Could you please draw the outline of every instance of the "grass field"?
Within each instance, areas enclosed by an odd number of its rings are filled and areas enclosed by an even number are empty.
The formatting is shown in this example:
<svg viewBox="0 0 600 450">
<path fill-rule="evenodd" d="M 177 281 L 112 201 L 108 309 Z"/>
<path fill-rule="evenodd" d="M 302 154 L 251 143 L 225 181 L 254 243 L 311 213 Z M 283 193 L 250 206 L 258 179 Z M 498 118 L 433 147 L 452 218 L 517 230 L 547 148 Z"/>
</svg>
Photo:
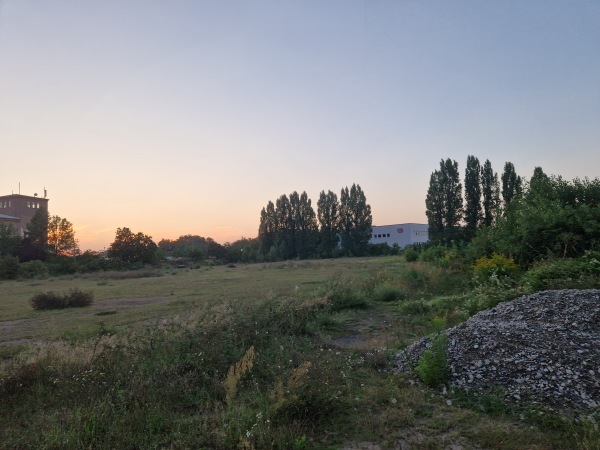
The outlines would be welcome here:
<svg viewBox="0 0 600 450">
<path fill-rule="evenodd" d="M 478 398 L 431 388 L 393 370 L 393 355 L 410 342 L 437 329 L 453 325 L 469 317 L 465 294 L 470 288 L 465 273 L 389 258 L 344 259 L 109 273 L 0 283 L 0 448 L 276 448 L 287 449 L 446 448 L 539 449 L 598 448 L 598 433 L 592 427 L 555 417 L 529 405 L 514 407 L 491 395 Z M 44 311 L 33 310 L 28 299 L 42 291 L 64 292 L 74 287 L 94 294 L 94 303 L 91 307 Z"/>
</svg>

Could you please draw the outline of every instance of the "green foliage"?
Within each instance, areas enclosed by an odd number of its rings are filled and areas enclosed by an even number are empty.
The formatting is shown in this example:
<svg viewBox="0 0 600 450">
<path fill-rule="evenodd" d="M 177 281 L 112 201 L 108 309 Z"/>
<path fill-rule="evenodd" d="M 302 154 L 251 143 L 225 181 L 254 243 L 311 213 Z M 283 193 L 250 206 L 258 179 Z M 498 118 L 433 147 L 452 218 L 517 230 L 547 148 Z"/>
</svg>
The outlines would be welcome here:
<svg viewBox="0 0 600 450">
<path fill-rule="evenodd" d="M 91 305 L 93 301 L 93 292 L 85 292 L 75 288 L 66 293 L 61 294 L 51 291 L 34 295 L 30 300 L 31 305 L 35 310 L 62 309 L 72 307 L 82 307 Z"/>
<path fill-rule="evenodd" d="M 278 198 L 275 205 L 270 200 L 266 208 L 262 208 L 258 236 L 258 252 L 271 261 L 298 258 L 307 258 L 313 256 L 316 252 L 318 236 L 318 228 L 315 213 L 306 192 L 299 193 L 295 191 L 288 196 L 284 194 Z"/>
<path fill-rule="evenodd" d="M 79 249 L 72 223 L 65 219 L 55 215 L 49 218 L 48 229 L 48 245 L 49 251 L 55 255 L 75 255 L 79 253 Z"/>
<path fill-rule="evenodd" d="M 463 215 L 463 207 L 462 186 L 457 162 L 448 158 L 440 161 L 440 169 L 433 172 L 431 176 L 426 201 L 426 214 L 428 218 L 429 230 L 430 241 L 448 243 L 460 236 L 459 226 Z"/>
<path fill-rule="evenodd" d="M 36 249 L 39 255 L 43 255 L 44 256 L 38 259 L 45 259 L 45 254 L 47 250 L 48 242 L 48 229 L 50 217 L 48 211 L 42 208 L 37 210 L 30 222 L 27 225 L 25 234 L 32 247 Z"/>
<path fill-rule="evenodd" d="M 33 260 L 31 261 L 24 262 L 19 265 L 19 277 L 26 278 L 43 278 L 47 277 L 49 272 L 47 266 L 43 261 L 37 260 Z"/>
<path fill-rule="evenodd" d="M 324 296 L 329 299 L 330 307 L 333 311 L 339 311 L 349 309 L 363 309 L 367 307 L 367 303 L 364 297 L 350 278 L 342 276 L 338 274 L 327 281 L 324 287 Z"/>
<path fill-rule="evenodd" d="M 15 229 L 11 224 L 5 223 L 0 223 L 0 257 L 7 256 L 15 256 L 17 253 L 20 241 Z"/>
<path fill-rule="evenodd" d="M 366 197 L 360 186 L 354 183 L 351 188 L 346 187 L 342 189 L 340 197 L 339 222 L 339 227 L 342 247 L 347 256 L 362 256 L 367 254 L 368 250 L 368 244 L 371 236 L 372 228 L 372 221 L 371 206 L 367 204 Z"/>
<path fill-rule="evenodd" d="M 18 277 L 19 271 L 19 265 L 18 258 L 13 256 L 0 256 L 0 279 L 14 279 Z"/>
<path fill-rule="evenodd" d="M 128 228 L 117 228 L 115 239 L 108 249 L 108 256 L 112 258 L 117 258 L 127 263 L 133 263 L 148 264 L 156 262 L 157 246 L 153 241 L 151 237 L 140 232 L 134 233 Z"/>
<path fill-rule="evenodd" d="M 499 277 L 511 277 L 517 272 L 518 266 L 512 258 L 508 258 L 495 252 L 491 257 L 483 257 L 476 260 L 472 268 L 475 278 L 479 283 L 483 283 L 490 279 L 490 277 L 494 274 Z"/>
<path fill-rule="evenodd" d="M 319 235 L 320 242 L 319 247 L 319 252 L 323 257 L 328 257 L 333 255 L 338 246 L 339 240 L 339 204 L 337 195 L 330 190 L 326 193 L 321 191 L 317 206 L 318 206 L 317 213 L 319 224 L 320 224 Z"/>
<path fill-rule="evenodd" d="M 482 208 L 483 212 L 482 225 L 489 227 L 494 225 L 499 214 L 500 204 L 500 198 L 499 200 L 500 190 L 497 172 L 493 171 L 490 160 L 486 160 L 482 168 L 481 178 L 482 188 Z"/>
<path fill-rule="evenodd" d="M 406 292 L 400 287 L 387 284 L 383 284 L 375 288 L 372 295 L 373 300 L 377 301 L 388 302 L 406 299 Z"/>
<path fill-rule="evenodd" d="M 525 273 L 523 281 L 530 286 L 531 291 L 535 291 L 552 289 L 575 288 L 583 289 L 600 287 L 600 252 L 588 252 L 585 256 L 577 259 L 570 258 L 564 259 L 543 261 L 536 264 Z"/>
<path fill-rule="evenodd" d="M 479 226 L 482 219 L 482 212 L 481 201 L 482 191 L 481 168 L 479 161 L 475 156 L 468 155 L 465 173 L 465 205 L 464 214 L 465 228 L 469 236 L 473 235 Z"/>
<path fill-rule="evenodd" d="M 447 362 L 447 339 L 445 335 L 441 333 L 431 339 L 431 346 L 425 350 L 421 356 L 415 369 L 416 372 L 423 382 L 429 386 L 434 387 L 445 384 L 449 378 L 449 370 Z"/>
<path fill-rule="evenodd" d="M 419 253 L 414 246 L 409 246 L 404 249 L 403 254 L 407 262 L 413 262 L 417 261 L 419 257 Z"/>
<path fill-rule="evenodd" d="M 505 162 L 504 171 L 501 177 L 502 185 L 502 195 L 504 203 L 504 209 L 507 210 L 513 199 L 518 198 L 522 192 L 522 178 L 516 174 L 514 165 L 510 162 Z"/>
</svg>

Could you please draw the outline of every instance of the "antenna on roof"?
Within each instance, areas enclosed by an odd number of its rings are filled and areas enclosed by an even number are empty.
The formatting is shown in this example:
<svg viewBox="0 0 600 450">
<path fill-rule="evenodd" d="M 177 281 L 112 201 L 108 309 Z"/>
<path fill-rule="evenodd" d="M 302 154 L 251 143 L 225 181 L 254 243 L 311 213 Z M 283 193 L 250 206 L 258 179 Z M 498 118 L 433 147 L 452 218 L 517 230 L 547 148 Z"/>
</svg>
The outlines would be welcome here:
<svg viewBox="0 0 600 450">
<path fill-rule="evenodd" d="M 48 197 L 47 196 L 47 191 L 45 187 L 44 188 L 44 198 Z"/>
</svg>

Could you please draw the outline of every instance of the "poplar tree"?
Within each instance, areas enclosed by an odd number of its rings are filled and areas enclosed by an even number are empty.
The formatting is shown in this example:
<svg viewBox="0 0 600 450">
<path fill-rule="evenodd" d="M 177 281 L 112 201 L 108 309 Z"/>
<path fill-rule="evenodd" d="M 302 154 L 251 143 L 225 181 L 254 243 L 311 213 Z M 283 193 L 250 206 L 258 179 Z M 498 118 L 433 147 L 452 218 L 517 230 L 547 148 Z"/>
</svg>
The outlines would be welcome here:
<svg viewBox="0 0 600 450">
<path fill-rule="evenodd" d="M 267 255 L 276 244 L 277 234 L 278 229 L 277 222 L 277 217 L 275 209 L 275 206 L 272 201 L 269 201 L 266 207 L 261 210 L 261 215 L 258 236 L 260 247 L 260 253 Z"/>
<path fill-rule="evenodd" d="M 460 176 L 458 168 L 458 163 L 449 159 L 440 161 L 440 169 L 433 172 L 430 178 L 430 183 L 426 200 L 426 214 L 428 219 L 430 238 L 434 240 L 450 242 L 455 236 L 459 228 L 463 213 L 462 185 L 460 181 Z"/>
<path fill-rule="evenodd" d="M 460 175 L 457 162 L 449 159 L 445 161 L 441 161 L 442 183 L 443 183 L 445 207 L 444 216 L 444 228 L 452 233 L 460 226 L 460 224 L 463 214 L 462 184 L 460 182 Z"/>
<path fill-rule="evenodd" d="M 299 196 L 297 206 L 293 209 L 294 215 L 296 253 L 299 258 L 306 258 L 315 254 L 318 230 L 316 216 L 306 192 L 305 191 Z"/>
<path fill-rule="evenodd" d="M 504 167 L 504 171 L 501 177 L 502 185 L 502 194 L 504 206 L 505 212 L 514 198 L 518 196 L 522 193 L 522 180 L 520 176 L 517 176 L 514 165 L 510 162 L 506 162 Z"/>
<path fill-rule="evenodd" d="M 372 221 L 371 208 L 366 201 L 366 197 L 359 184 L 353 184 L 351 188 L 346 187 L 341 190 L 339 219 L 341 240 L 342 246 L 347 255 L 361 256 L 367 253 L 368 245 L 372 231 Z"/>
<path fill-rule="evenodd" d="M 276 201 L 277 233 L 276 245 L 279 257 L 284 260 L 295 257 L 295 248 L 294 237 L 295 227 L 293 226 L 292 215 L 292 210 L 291 203 L 286 194 L 282 194 Z"/>
<path fill-rule="evenodd" d="M 333 255 L 339 243 L 339 205 L 337 195 L 330 190 L 326 193 L 321 191 L 317 206 L 318 221 L 320 225 L 319 234 L 320 243 L 319 248 L 321 255 L 328 257 Z"/>
<path fill-rule="evenodd" d="M 465 173 L 465 207 L 464 214 L 465 228 L 469 236 L 473 236 L 480 223 L 482 218 L 481 195 L 481 167 L 477 157 L 470 155 L 467 158 Z"/>
<path fill-rule="evenodd" d="M 435 241 L 441 239 L 444 231 L 444 200 L 442 184 L 442 175 L 440 170 L 434 170 L 431 175 L 426 200 L 426 215 L 428 219 L 428 233 L 431 240 Z"/>
<path fill-rule="evenodd" d="M 483 209 L 483 217 L 482 222 L 484 226 L 491 226 L 495 223 L 500 205 L 500 201 L 499 197 L 500 191 L 498 177 L 497 173 L 493 171 L 491 164 L 488 158 L 484 163 L 481 174 L 482 190 L 482 195 L 483 199 L 482 203 Z"/>
</svg>

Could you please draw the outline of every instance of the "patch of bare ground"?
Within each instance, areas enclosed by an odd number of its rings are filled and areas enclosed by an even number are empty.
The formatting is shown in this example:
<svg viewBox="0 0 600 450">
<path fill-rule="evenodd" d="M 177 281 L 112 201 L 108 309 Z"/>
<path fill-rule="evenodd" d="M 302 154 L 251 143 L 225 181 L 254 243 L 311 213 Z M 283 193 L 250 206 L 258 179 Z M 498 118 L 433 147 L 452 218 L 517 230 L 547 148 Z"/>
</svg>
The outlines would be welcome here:
<svg viewBox="0 0 600 450">
<path fill-rule="evenodd" d="M 393 318 L 388 314 L 381 312 L 371 312 L 366 317 L 355 320 L 347 326 L 348 332 L 333 339 L 331 343 L 334 346 L 345 349 L 361 351 L 362 350 L 368 351 L 373 349 L 386 347 L 389 342 L 397 342 L 397 338 L 392 334 L 392 322 Z"/>
</svg>

